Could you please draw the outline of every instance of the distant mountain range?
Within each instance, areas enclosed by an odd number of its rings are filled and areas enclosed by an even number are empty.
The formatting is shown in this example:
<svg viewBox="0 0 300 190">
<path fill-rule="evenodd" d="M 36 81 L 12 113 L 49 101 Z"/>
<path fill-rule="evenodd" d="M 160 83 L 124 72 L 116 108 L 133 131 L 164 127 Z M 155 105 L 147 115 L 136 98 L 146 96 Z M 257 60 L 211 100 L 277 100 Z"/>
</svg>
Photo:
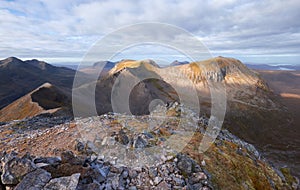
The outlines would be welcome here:
<svg viewBox="0 0 300 190">
<path fill-rule="evenodd" d="M 170 65 L 170 66 L 174 66 L 187 64 L 190 62 L 186 61 L 180 61 L 177 60 L 173 61 Z"/>
<path fill-rule="evenodd" d="M 83 67 L 84 68 L 79 68 L 79 72 L 80 71 L 87 74 L 92 75 L 98 74 L 99 71 L 101 76 L 104 75 L 115 66 L 117 62 L 105 61 L 99 61 L 95 63 L 94 62 L 93 66 Z"/>
<path fill-rule="evenodd" d="M 282 65 L 284 64 L 280 65 L 281 64 L 277 65 L 261 64 L 256 64 L 246 63 L 246 66 L 252 69 L 261 70 L 289 70 L 293 71 L 291 70 L 299 71 L 300 69 L 300 65 Z"/>
<path fill-rule="evenodd" d="M 245 63 L 246 66 L 251 69 L 260 70 L 287 70 L 287 71 L 291 70 L 300 71 L 300 65 L 294 65 L 280 64 L 276 65 L 270 64 L 265 64 L 249 63 Z M 97 68 L 97 64 L 99 67 L 99 64 L 105 64 L 104 70 L 106 71 L 109 70 L 114 67 L 115 64 L 119 62 L 103 61 L 98 61 L 100 62 L 96 62 L 93 66 L 85 67 L 84 67 L 80 70 L 83 72 L 90 73 L 94 73 L 95 68 Z M 66 64 L 60 63 L 62 64 L 53 64 L 54 66 L 61 67 L 66 67 L 77 71 L 78 65 L 74 64 Z M 180 65 L 189 64 L 189 62 L 187 61 L 180 61 L 176 60 L 169 64 L 171 65 L 168 66 L 176 66 Z"/>
</svg>

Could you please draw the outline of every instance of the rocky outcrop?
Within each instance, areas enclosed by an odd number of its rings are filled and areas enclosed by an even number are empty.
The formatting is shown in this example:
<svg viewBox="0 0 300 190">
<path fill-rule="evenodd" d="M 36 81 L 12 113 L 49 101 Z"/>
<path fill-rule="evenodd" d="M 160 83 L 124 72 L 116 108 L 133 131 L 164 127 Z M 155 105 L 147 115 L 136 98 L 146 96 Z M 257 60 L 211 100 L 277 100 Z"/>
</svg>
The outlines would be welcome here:
<svg viewBox="0 0 300 190">
<path fill-rule="evenodd" d="M 55 178 L 51 180 L 44 186 L 43 190 L 58 190 L 56 189 L 63 190 L 76 190 L 76 189 L 80 175 L 80 173 L 76 173 L 68 177 L 65 177 Z"/>
<path fill-rule="evenodd" d="M 96 159 L 91 157 L 79 157 L 70 152 L 64 152 L 61 157 L 64 158 L 59 164 L 56 158 L 36 158 L 32 160 L 17 157 L 14 153 L 6 156 L 12 158 L 4 166 L 2 181 L 3 185 L 8 185 L 16 190 L 21 190 L 25 189 L 32 190 L 73 190 L 122 189 L 142 189 L 146 188 L 155 189 L 196 189 L 211 189 L 213 188 L 209 177 L 196 162 L 186 155 L 181 154 L 157 165 L 157 166 L 137 168 L 129 168 L 125 166 L 118 166 L 100 159 Z M 67 163 L 70 173 L 65 173 L 63 167 Z M 14 160 L 18 160 L 18 168 L 11 164 L 17 162 Z M 36 162 L 45 164 L 35 165 Z M 12 171 L 8 176 L 7 170 Z M 20 162 L 24 163 L 22 166 Z"/>
<path fill-rule="evenodd" d="M 1 178 L 2 183 L 6 185 L 15 185 L 19 183 L 27 173 L 29 173 L 36 169 L 36 167 L 31 161 L 26 158 L 19 158 L 14 155 L 15 154 L 11 154 L 9 155 L 5 155 L 5 156 L 2 163 L 3 169 L 2 173 Z"/>
<path fill-rule="evenodd" d="M 198 118 L 193 111 L 175 102 L 166 108 L 158 105 L 151 116 L 128 116 L 121 114 L 105 114 L 100 116 L 77 119 L 70 124 L 63 124 L 52 127 L 35 130 L 20 130 L 16 133 L 7 134 L 0 131 L 1 142 L 6 142 L 5 149 L 11 153 L 2 155 L 3 166 L 2 171 L 4 187 L 22 187 L 34 186 L 41 189 L 69 188 L 74 188 L 76 183 L 76 190 L 97 189 L 227 189 L 296 189 L 298 184 L 296 179 L 285 169 L 278 170 L 267 162 L 254 146 L 238 138 L 226 130 L 222 130 L 217 138 L 205 153 L 199 152 L 199 145 L 204 134 L 209 120 L 205 116 Z M 15 128 L 15 122 L 1 126 L 7 131 Z M 185 132 L 192 129 L 194 132 L 191 137 L 187 137 Z M 168 117 L 155 117 L 165 111 Z M 16 164 L 20 168 L 26 168 L 15 172 Z M 6 173 L 13 173 L 15 177 L 7 177 Z M 179 151 L 174 150 L 177 145 L 183 149 Z M 10 150 L 18 150 L 19 156 Z M 32 154 L 24 154 L 29 150 Z M 188 127 L 195 121 L 195 125 Z M 163 123 L 158 118 L 163 118 Z"/>
<path fill-rule="evenodd" d="M 23 179 L 15 188 L 15 190 L 22 190 L 26 189 L 31 190 L 42 190 L 44 186 L 48 183 L 51 178 L 51 174 L 44 170 L 39 168 L 38 168 L 32 172 L 28 173 Z"/>
</svg>

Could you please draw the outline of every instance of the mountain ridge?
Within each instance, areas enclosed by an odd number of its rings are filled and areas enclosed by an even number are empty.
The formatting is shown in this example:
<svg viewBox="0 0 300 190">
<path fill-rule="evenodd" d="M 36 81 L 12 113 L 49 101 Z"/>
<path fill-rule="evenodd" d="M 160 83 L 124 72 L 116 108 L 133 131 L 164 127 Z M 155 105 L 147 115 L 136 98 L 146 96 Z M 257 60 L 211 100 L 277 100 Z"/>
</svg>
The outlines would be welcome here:
<svg viewBox="0 0 300 190">
<path fill-rule="evenodd" d="M 49 83 L 44 83 L 44 84 L 22 97 L 21 97 L 5 107 L 0 110 L 0 122 L 7 122 L 13 120 L 21 120 L 27 118 L 34 117 L 43 114 L 50 114 L 54 115 L 57 114 L 72 117 L 71 108 L 71 98 L 64 94 L 61 90 Z"/>
<path fill-rule="evenodd" d="M 30 92 L 44 83 L 49 82 L 63 90 L 66 93 L 71 94 L 71 90 L 73 86 L 73 82 L 76 71 L 67 68 L 61 67 L 56 67 L 49 64 L 45 62 L 36 60 L 31 60 L 23 61 L 17 58 L 13 57 L 8 58 L 0 61 L 0 84 L 1 88 L 0 97 L 0 109 L 8 105 L 14 101 Z M 77 72 L 77 77 L 80 77 L 82 80 L 82 84 L 90 80 L 89 76 L 81 72 Z"/>
</svg>

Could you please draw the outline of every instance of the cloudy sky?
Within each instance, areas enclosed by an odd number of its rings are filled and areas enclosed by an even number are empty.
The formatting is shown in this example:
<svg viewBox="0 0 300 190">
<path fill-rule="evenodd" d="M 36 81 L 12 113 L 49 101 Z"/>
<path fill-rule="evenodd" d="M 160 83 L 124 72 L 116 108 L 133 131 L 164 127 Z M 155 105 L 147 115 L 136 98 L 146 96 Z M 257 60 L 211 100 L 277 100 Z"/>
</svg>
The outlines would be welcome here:
<svg viewBox="0 0 300 190">
<path fill-rule="evenodd" d="M 300 0 L 271 0 L 267 1 L 257 0 L 221 0 L 191 0 L 187 1 L 175 0 L 145 0 L 128 2 L 113 0 L 106 1 L 82 0 L 0 0 L 0 58 L 15 56 L 25 59 L 34 58 L 45 60 L 51 63 L 75 63 L 80 62 L 82 58 L 96 42 L 104 36 L 122 27 L 141 22 L 159 22 L 172 24 L 182 28 L 193 34 L 205 44 L 214 56 L 220 55 L 234 57 L 246 62 L 274 64 L 278 63 L 287 64 L 300 64 L 300 14 Z M 139 58 L 134 53 L 131 58 Z"/>
</svg>

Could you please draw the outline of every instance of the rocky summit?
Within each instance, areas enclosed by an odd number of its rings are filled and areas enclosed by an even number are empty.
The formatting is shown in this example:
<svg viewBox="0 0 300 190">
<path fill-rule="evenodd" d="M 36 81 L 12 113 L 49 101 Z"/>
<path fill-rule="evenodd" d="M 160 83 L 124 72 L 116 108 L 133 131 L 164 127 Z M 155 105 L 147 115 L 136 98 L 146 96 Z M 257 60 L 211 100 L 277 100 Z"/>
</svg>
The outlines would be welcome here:
<svg viewBox="0 0 300 190">
<path fill-rule="evenodd" d="M 19 158 L 16 153 L 2 154 L 2 166 L 3 166 L 1 178 L 2 184 L 2 188 L 10 187 L 19 190 L 29 189 L 54 190 L 62 189 L 66 190 L 107 189 L 196 189 L 213 189 L 209 173 L 201 168 L 195 161 L 186 155 L 180 154 L 156 165 L 151 167 L 131 168 L 124 166 L 120 167 L 97 157 L 89 156 L 76 156 L 70 151 L 62 152 L 61 157 L 37 157 L 27 154 Z"/>
<path fill-rule="evenodd" d="M 142 116 L 130 116 L 112 113 L 99 116 L 69 120 L 62 122 L 63 118 L 53 118 L 57 123 L 38 116 L 33 123 L 28 119 L 4 123 L 1 127 L 0 135 L 1 141 L 1 184 L 0 189 L 33 189 L 37 190 L 64 189 L 68 190 L 129 189 L 212 189 L 297 189 L 299 182 L 284 168 L 278 169 L 269 164 L 254 146 L 238 138 L 226 130 L 221 130 L 216 140 L 212 142 L 210 148 L 203 153 L 199 151 L 199 145 L 209 124 L 209 119 L 205 117 L 196 117 L 194 113 L 183 105 L 175 103 L 166 107 L 161 105 L 157 106 L 150 115 Z M 189 125 L 196 121 L 194 127 Z M 47 121 L 51 124 L 47 128 Z M 44 127 L 37 124 L 43 123 Z"/>
</svg>

